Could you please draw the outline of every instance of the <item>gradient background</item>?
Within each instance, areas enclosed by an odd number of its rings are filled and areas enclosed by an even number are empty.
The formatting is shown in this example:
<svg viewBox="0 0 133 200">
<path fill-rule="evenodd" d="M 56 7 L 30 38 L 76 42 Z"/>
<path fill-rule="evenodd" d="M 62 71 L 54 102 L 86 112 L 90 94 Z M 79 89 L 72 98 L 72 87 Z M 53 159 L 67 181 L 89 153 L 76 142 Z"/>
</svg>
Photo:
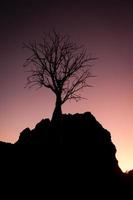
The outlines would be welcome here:
<svg viewBox="0 0 133 200">
<path fill-rule="evenodd" d="M 133 12 L 133 5 L 128 1 L 95 1 L 77 0 L 55 1 L 23 0 L 15 1 L 5 0 L 0 6 L 0 93 L 0 141 L 15 142 L 18 138 L 21 131 L 27 127 L 33 128 L 42 118 L 51 117 L 54 107 L 54 95 L 48 90 L 44 88 L 37 91 L 33 89 L 29 90 L 24 88 L 26 81 L 26 75 L 22 66 L 29 53 L 27 50 L 22 49 L 22 43 L 41 38 L 43 31 L 48 31 L 54 28 L 62 33 L 69 34 L 74 41 L 85 45 L 89 52 L 94 56 L 99 58 L 96 62 L 92 72 L 97 77 L 89 80 L 94 87 L 83 90 L 83 96 L 89 99 L 77 102 L 67 102 L 63 107 L 63 112 L 70 113 L 90 111 L 103 126 L 111 132 L 113 143 L 116 145 L 119 164 L 123 171 L 128 170 L 133 168 L 133 111 L 132 107 L 133 97 Z"/>
</svg>

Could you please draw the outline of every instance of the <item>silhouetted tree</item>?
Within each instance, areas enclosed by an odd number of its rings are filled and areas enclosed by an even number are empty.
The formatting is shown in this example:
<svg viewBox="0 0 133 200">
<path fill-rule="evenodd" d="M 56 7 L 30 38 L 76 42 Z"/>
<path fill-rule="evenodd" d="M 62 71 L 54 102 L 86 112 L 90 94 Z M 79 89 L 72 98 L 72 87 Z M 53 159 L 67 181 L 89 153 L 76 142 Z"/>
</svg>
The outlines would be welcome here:
<svg viewBox="0 0 133 200">
<path fill-rule="evenodd" d="M 53 30 L 51 33 L 45 34 L 40 43 L 35 41 L 24 45 L 27 49 L 31 50 L 32 55 L 28 58 L 24 64 L 24 66 L 28 66 L 31 68 L 27 71 L 30 73 L 27 79 L 27 86 L 31 87 L 36 85 L 40 87 L 44 86 L 45 87 L 50 89 L 55 94 L 56 98 L 56 103 L 52 118 L 52 120 L 56 119 L 60 119 L 62 113 L 61 109 L 61 105 L 65 103 L 68 100 L 72 99 L 79 100 L 82 98 L 78 91 L 85 87 L 89 87 L 88 82 L 87 84 L 87 79 L 92 76 L 90 72 L 90 67 L 92 66 L 92 62 L 95 58 L 86 55 L 86 51 L 82 46 L 78 46 L 70 40 L 70 36 L 60 34 Z"/>
</svg>

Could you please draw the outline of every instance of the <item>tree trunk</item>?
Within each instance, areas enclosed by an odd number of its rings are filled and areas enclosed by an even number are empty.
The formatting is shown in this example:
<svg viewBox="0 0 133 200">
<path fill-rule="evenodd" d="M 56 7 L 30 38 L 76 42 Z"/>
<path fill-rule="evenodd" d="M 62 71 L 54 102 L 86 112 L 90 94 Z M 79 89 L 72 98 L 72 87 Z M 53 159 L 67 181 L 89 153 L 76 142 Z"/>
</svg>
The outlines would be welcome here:
<svg viewBox="0 0 133 200">
<path fill-rule="evenodd" d="M 55 107 L 52 118 L 52 122 L 55 121 L 53 122 L 61 120 L 62 113 L 61 106 L 61 95 L 56 95 L 56 102 Z"/>
</svg>

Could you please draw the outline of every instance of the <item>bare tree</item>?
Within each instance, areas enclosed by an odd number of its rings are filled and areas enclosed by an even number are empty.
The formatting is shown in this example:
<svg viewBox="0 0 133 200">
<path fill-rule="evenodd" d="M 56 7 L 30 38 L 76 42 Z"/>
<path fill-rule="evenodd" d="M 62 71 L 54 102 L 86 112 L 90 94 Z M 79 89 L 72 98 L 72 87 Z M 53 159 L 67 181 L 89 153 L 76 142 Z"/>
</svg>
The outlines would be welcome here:
<svg viewBox="0 0 133 200">
<path fill-rule="evenodd" d="M 90 68 L 92 66 L 92 62 L 95 58 L 90 57 L 92 56 L 87 56 L 86 51 L 83 46 L 79 46 L 72 42 L 69 36 L 60 34 L 55 31 L 53 31 L 47 34 L 44 34 L 41 43 L 35 41 L 24 45 L 31 52 L 31 56 L 27 58 L 24 64 L 25 67 L 29 67 L 28 69 L 29 75 L 27 78 L 27 86 L 31 87 L 36 86 L 41 87 L 43 86 L 50 89 L 54 93 L 56 97 L 56 101 L 55 108 L 53 113 L 52 120 L 56 119 L 60 119 L 62 113 L 61 106 L 68 100 L 74 99 L 75 100 L 79 100 L 82 98 L 78 91 L 86 87 L 90 87 L 87 82 L 87 79 L 91 77 Z"/>
</svg>

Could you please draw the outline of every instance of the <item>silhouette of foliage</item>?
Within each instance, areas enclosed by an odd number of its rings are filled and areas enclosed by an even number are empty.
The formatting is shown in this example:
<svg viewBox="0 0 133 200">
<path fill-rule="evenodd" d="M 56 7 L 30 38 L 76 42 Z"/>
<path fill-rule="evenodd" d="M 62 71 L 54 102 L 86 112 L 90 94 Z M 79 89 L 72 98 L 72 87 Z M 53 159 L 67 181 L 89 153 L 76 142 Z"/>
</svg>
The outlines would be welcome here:
<svg viewBox="0 0 133 200">
<path fill-rule="evenodd" d="M 87 82 L 88 78 L 93 77 L 90 72 L 90 69 L 93 65 L 92 61 L 97 59 L 87 55 L 86 51 L 83 46 L 79 46 L 72 42 L 69 36 L 60 34 L 53 30 L 51 33 L 45 34 L 40 43 L 36 41 L 26 44 L 23 46 L 30 50 L 31 56 L 27 58 L 26 62 L 24 64 L 25 67 L 29 66 L 29 75 L 27 78 L 27 86 L 30 88 L 34 86 L 41 87 L 45 87 L 51 90 L 55 94 L 56 98 L 56 104 L 55 109 L 53 114 L 53 118 L 60 118 L 62 113 L 61 109 L 61 105 L 65 103 L 68 100 L 74 99 L 77 101 L 84 97 L 77 93 L 82 89 L 86 87 L 91 87 Z"/>
</svg>

